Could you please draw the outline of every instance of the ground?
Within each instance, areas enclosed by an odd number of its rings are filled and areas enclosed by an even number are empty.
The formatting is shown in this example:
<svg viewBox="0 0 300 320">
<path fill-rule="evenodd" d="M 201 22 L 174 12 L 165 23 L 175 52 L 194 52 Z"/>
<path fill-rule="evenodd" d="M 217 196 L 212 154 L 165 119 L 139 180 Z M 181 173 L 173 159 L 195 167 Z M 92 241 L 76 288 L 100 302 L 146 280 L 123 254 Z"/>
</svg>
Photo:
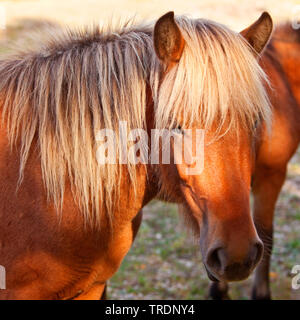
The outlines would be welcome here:
<svg viewBox="0 0 300 320">
<path fill-rule="evenodd" d="M 105 23 L 115 17 L 128 18 L 136 14 L 137 20 L 156 19 L 167 11 L 174 10 L 176 14 L 186 13 L 191 16 L 212 19 L 225 24 L 237 31 L 243 29 L 255 20 L 265 10 L 269 11 L 276 24 L 284 20 L 292 20 L 300 16 L 300 0 L 268 0 L 264 1 L 232 0 L 174 0 L 170 1 L 154 0 L 149 1 L 141 0 L 111 0 L 107 1 L 91 0 L 34 0 L 30 1 L 17 0 L 13 1 L 0 1 L 0 26 L 6 27 L 0 34 L 0 52 L 6 52 L 4 48 L 7 41 L 13 39 L 22 40 L 24 33 L 35 28 L 39 29 L 44 25 L 44 21 L 56 22 L 71 25 L 80 25 L 93 22 Z M 116 275 L 110 280 L 108 294 L 111 299 L 206 299 L 208 290 L 209 282 L 201 260 L 198 244 L 193 239 L 189 232 L 184 230 L 183 223 L 178 215 L 176 206 L 156 201 L 152 201 L 145 209 L 143 222 L 136 240 L 133 246 Z M 300 262 L 300 150 L 290 163 L 287 179 L 277 204 L 275 224 L 275 239 L 270 277 L 273 296 L 274 299 L 300 299 L 300 289 L 296 291 L 291 289 L 291 268 Z M 230 294 L 233 299 L 249 299 L 251 287 L 251 278 L 249 280 L 231 285 Z"/>
</svg>

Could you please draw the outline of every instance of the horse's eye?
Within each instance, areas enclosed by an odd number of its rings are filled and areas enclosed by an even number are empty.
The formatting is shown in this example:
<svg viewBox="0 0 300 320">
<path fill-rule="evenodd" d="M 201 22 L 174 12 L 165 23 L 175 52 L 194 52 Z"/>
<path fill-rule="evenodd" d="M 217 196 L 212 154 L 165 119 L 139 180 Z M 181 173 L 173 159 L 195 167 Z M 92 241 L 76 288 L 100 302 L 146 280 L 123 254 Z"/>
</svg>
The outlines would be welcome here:
<svg viewBox="0 0 300 320">
<path fill-rule="evenodd" d="M 254 125 L 254 129 L 257 129 L 258 124 L 258 120 L 255 120 Z"/>
</svg>

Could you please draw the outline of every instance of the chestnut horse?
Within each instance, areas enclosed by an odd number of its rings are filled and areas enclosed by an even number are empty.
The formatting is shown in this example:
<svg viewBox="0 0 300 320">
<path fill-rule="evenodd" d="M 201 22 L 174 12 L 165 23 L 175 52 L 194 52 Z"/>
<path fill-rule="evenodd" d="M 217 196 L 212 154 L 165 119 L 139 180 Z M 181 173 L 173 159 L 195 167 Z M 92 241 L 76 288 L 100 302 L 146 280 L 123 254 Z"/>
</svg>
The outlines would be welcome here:
<svg viewBox="0 0 300 320">
<path fill-rule="evenodd" d="M 205 265 L 211 278 L 226 281 L 245 279 L 260 261 L 264 247 L 258 236 L 249 208 L 249 199 L 257 130 L 270 126 L 271 110 L 265 86 L 267 79 L 257 60 L 257 54 L 263 50 L 272 32 L 272 20 L 266 12 L 245 34 L 238 34 L 219 24 L 207 20 L 176 17 L 170 12 L 159 19 L 154 26 L 125 26 L 119 31 L 104 31 L 97 28 L 80 31 L 59 31 L 39 48 L 26 50 L 0 60 L 0 102 L 2 115 L 0 169 L 1 184 L 0 215 L 0 264 L 6 268 L 6 290 L 0 290 L 0 299 L 98 299 L 103 294 L 105 283 L 116 271 L 131 245 L 140 222 L 139 210 L 153 198 L 157 197 L 180 203 L 197 231 L 201 230 L 200 247 Z M 120 129 L 120 121 L 126 121 L 128 129 L 166 129 L 174 135 L 185 138 L 192 142 L 191 153 L 195 152 L 198 128 L 205 130 L 204 171 L 200 174 L 190 174 L 191 162 L 176 163 L 182 152 L 175 143 L 171 144 L 171 162 L 154 164 L 141 159 L 138 164 L 124 161 L 121 137 L 115 135 L 119 162 L 99 164 L 97 160 L 98 133 L 100 129 L 113 131 Z"/>
<path fill-rule="evenodd" d="M 254 284 L 252 290 L 252 299 L 271 299 L 269 279 L 270 260 L 272 249 L 273 220 L 275 205 L 286 176 L 287 164 L 295 152 L 300 142 L 300 30 L 296 30 L 292 29 L 292 24 L 287 23 L 277 27 L 261 59 L 260 64 L 270 79 L 271 85 L 269 92 L 270 99 L 273 107 L 273 120 L 271 134 L 268 134 L 263 126 L 258 132 L 256 140 L 256 155 L 253 161 L 254 171 L 252 181 L 252 188 L 254 199 L 253 214 L 256 227 L 260 237 L 265 243 L 265 247 L 263 259 L 255 271 Z M 216 299 L 224 299 L 228 298 L 228 285 L 224 282 L 212 284 L 210 291 L 211 296 Z"/>
</svg>

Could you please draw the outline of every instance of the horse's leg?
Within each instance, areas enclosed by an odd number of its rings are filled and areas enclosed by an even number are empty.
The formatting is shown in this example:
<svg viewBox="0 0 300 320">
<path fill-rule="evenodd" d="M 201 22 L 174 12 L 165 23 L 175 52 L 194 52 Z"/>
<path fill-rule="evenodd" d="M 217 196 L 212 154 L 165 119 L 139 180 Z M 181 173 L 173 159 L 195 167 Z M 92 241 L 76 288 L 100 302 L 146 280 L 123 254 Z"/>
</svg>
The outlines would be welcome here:
<svg viewBox="0 0 300 320">
<path fill-rule="evenodd" d="M 228 284 L 229 283 L 221 281 L 223 282 L 212 282 L 210 286 L 209 292 L 209 296 L 214 300 L 230 300 L 230 298 L 228 294 Z"/>
<path fill-rule="evenodd" d="M 276 201 L 280 192 L 282 186 L 284 182 L 286 174 L 286 167 L 274 170 L 264 168 L 262 169 L 256 170 L 253 182 L 254 207 L 253 209 L 255 224 L 259 235 L 264 244 L 264 254 L 262 260 L 256 269 L 255 272 L 254 282 L 252 292 L 252 299 L 271 299 L 271 295 L 269 283 L 269 278 L 270 260 L 273 242 L 273 219 Z"/>
</svg>

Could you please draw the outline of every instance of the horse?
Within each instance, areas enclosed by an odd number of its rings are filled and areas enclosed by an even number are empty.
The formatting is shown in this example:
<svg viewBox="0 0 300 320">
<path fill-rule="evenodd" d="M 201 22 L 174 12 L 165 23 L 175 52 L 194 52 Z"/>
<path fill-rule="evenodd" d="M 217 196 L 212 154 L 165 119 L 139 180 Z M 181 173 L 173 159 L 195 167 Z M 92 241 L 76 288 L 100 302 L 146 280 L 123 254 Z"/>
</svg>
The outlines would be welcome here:
<svg viewBox="0 0 300 320">
<path fill-rule="evenodd" d="M 153 23 L 137 25 L 128 23 L 116 29 L 94 27 L 81 30 L 57 30 L 31 48 L 25 48 L 0 60 L 0 103 L 2 115 L 0 169 L 0 262 L 6 270 L 6 290 L 0 290 L 0 299 L 98 299 L 103 296 L 106 282 L 117 270 L 131 246 L 141 220 L 140 209 L 155 197 L 180 204 L 193 229 L 200 234 L 200 249 L 209 276 L 220 281 L 240 280 L 248 277 L 263 256 L 263 245 L 256 230 L 249 207 L 253 157 L 255 153 L 254 143 L 258 128 L 270 126 L 272 111 L 265 86 L 267 79 L 256 58 L 267 43 L 272 31 L 272 19 L 266 12 L 254 25 L 249 27 L 247 34 L 237 33 L 222 25 L 205 19 L 192 19 L 169 12 Z M 153 136 L 137 151 L 138 163 L 131 163 L 123 153 L 124 141 L 116 134 L 112 140 L 116 146 L 117 163 L 109 162 L 99 163 L 98 156 L 110 156 L 110 148 L 97 152 L 110 141 L 107 135 L 99 146 L 99 132 L 116 132 L 125 121 L 127 130 L 142 129 L 149 134 L 154 130 L 167 130 L 174 138 L 170 146 L 170 163 L 150 163 L 140 155 L 151 146 Z M 182 152 L 175 142 L 175 138 L 187 139 L 190 153 L 195 152 L 198 128 L 205 131 L 205 167 L 201 174 L 193 174 L 193 164 L 187 161 L 177 162 Z M 164 148 L 159 142 L 157 151 L 160 156 Z"/>
<path fill-rule="evenodd" d="M 271 83 L 268 92 L 273 108 L 273 121 L 270 135 L 263 127 L 259 132 L 256 139 L 256 156 L 253 161 L 254 172 L 252 177 L 253 205 L 253 213 L 256 227 L 265 247 L 263 258 L 255 271 L 254 282 L 252 289 L 252 299 L 271 300 L 270 280 L 269 282 L 270 261 L 273 243 L 273 224 L 275 205 L 286 176 L 287 164 L 297 149 L 300 139 L 300 30 L 292 29 L 292 24 L 284 23 L 277 27 L 260 60 L 260 64 L 266 73 Z M 216 282 L 211 285 L 210 296 L 215 299 L 229 299 L 227 282 Z"/>
</svg>

